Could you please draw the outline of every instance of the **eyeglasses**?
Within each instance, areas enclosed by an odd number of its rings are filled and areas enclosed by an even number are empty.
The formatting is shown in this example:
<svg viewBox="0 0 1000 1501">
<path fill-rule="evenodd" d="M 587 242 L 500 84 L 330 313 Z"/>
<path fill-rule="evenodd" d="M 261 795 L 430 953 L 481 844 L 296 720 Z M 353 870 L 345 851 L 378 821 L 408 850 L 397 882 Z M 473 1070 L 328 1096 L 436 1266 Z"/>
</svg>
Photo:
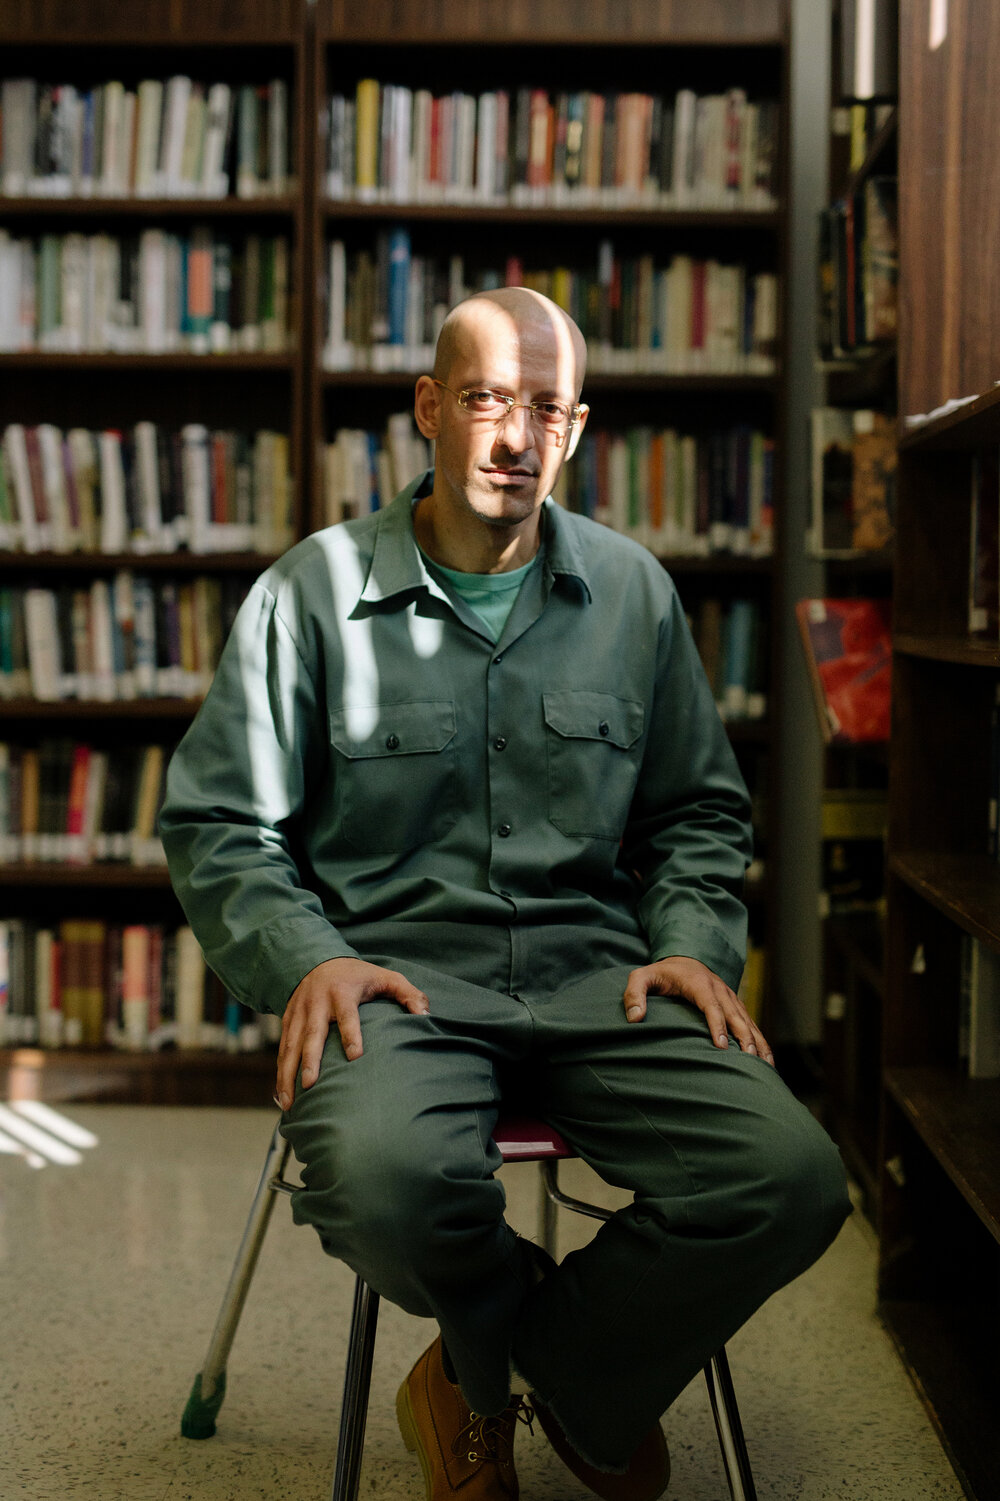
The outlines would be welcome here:
<svg viewBox="0 0 1000 1501">
<path fill-rule="evenodd" d="M 474 416 L 498 422 L 504 422 L 515 408 L 522 408 L 530 412 L 531 419 L 542 429 L 557 436 L 563 435 L 579 421 L 584 408 L 581 404 L 567 405 L 558 401 L 544 400 L 518 404 L 512 397 L 488 388 L 464 388 L 457 392 L 437 379 L 432 378 L 435 385 L 455 395 L 460 407 Z"/>
</svg>

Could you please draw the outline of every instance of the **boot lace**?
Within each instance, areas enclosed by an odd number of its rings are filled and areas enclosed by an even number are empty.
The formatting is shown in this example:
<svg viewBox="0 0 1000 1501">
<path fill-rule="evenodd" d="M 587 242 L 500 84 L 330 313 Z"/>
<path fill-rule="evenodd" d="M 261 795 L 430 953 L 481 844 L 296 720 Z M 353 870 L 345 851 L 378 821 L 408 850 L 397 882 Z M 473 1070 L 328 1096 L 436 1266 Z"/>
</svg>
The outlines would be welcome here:
<svg viewBox="0 0 1000 1501">
<path fill-rule="evenodd" d="M 473 1464 L 488 1461 L 503 1463 L 509 1460 L 511 1454 L 514 1421 L 525 1424 L 533 1436 L 534 1410 L 524 1397 L 518 1397 L 500 1415 L 486 1416 L 470 1411 L 468 1424 L 457 1434 L 452 1445 L 453 1452 L 458 1454 L 465 1450 L 468 1461 Z"/>
</svg>

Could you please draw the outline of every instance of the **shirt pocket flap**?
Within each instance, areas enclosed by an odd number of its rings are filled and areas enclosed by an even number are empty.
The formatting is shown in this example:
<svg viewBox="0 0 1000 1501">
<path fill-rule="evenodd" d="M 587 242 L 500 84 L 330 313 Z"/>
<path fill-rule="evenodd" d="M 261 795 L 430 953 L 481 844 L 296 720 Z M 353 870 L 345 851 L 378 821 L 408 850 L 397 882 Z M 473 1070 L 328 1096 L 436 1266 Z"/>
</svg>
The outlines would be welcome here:
<svg viewBox="0 0 1000 1501">
<path fill-rule="evenodd" d="M 455 704 L 451 701 L 422 701 L 408 703 L 354 706 L 330 712 L 330 742 L 342 754 L 351 760 L 396 755 L 439 752 L 447 746 L 456 733 Z"/>
<path fill-rule="evenodd" d="M 642 734 L 644 725 L 644 706 L 641 701 L 626 700 L 613 695 L 588 691 L 563 690 L 543 693 L 543 710 L 547 725 L 561 737 L 602 740 L 623 749 L 629 749 Z"/>
</svg>

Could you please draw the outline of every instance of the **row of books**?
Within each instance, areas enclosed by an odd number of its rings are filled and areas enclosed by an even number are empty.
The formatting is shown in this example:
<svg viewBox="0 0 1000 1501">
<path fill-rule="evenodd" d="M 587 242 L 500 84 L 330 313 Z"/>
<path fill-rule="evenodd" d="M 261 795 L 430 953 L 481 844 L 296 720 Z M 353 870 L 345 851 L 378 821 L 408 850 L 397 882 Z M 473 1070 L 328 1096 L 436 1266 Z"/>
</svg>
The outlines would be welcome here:
<svg viewBox="0 0 1000 1501">
<path fill-rule="evenodd" d="M 60 736 L 29 745 L 0 742 L 0 863 L 63 863 L 81 865 L 110 862 L 144 866 L 164 864 L 163 848 L 156 834 L 156 819 L 162 800 L 169 749 L 160 744 L 97 747 Z"/>
<path fill-rule="evenodd" d="M 339 428 L 323 451 L 324 514 L 328 525 L 363 515 L 387 505 L 404 486 L 433 463 L 431 445 L 417 432 L 410 411 L 391 414 L 383 431 L 348 428 Z"/>
<path fill-rule="evenodd" d="M 609 240 L 600 243 L 595 264 L 536 270 L 514 255 L 502 266 L 472 268 L 462 257 L 414 254 L 408 229 L 398 228 L 377 235 L 374 249 L 348 250 L 343 240 L 333 240 L 328 247 L 327 323 L 322 357 L 325 369 L 423 370 L 431 367 L 436 336 L 447 310 L 472 292 L 513 285 L 524 285 L 552 298 L 576 320 L 588 341 L 589 369 L 598 372 L 769 374 L 776 368 L 777 286 L 775 274 L 680 254 L 658 265 L 652 254 L 620 257 Z"/>
<path fill-rule="evenodd" d="M 721 553 L 765 557 L 773 550 L 773 438 L 744 425 L 696 433 L 634 425 L 623 431 L 586 429 L 573 461 L 563 467 L 552 496 L 557 503 L 630 535 L 660 555 L 703 556 Z M 432 462 L 429 446 L 415 431 L 410 413 L 392 415 L 384 431 L 339 428 L 323 453 L 325 516 L 329 524 L 368 513 L 388 504 L 399 490 Z"/>
<path fill-rule="evenodd" d="M 243 200 L 292 192 L 289 150 L 289 88 L 281 77 L 262 84 L 206 83 L 181 74 L 165 78 L 144 79 L 131 89 L 118 79 L 84 88 L 71 83 L 51 83 L 28 77 L 4 79 L 0 85 L 0 195 L 51 198 L 86 197 L 223 197 L 232 193 Z"/>
<path fill-rule="evenodd" d="M 173 1049 L 241 1052 L 262 1050 L 280 1038 L 280 1018 L 252 1012 L 232 997 L 207 967 L 190 927 L 169 929 L 159 924 L 119 924 L 88 918 L 67 918 L 53 928 L 19 918 L 0 919 L 0 1046 L 37 1045 L 50 1048 L 82 1046 L 144 1051 Z"/>
<path fill-rule="evenodd" d="M 353 96 L 337 93 L 328 100 L 326 127 L 326 188 L 329 199 L 396 202 L 509 203 L 518 206 L 572 206 L 770 209 L 776 204 L 778 157 L 778 108 L 776 100 L 750 101 L 741 87 L 701 97 L 686 88 L 673 97 L 637 92 L 550 91 L 529 87 L 470 94 L 458 90 L 442 95 L 367 78 L 359 81 Z"/>
<path fill-rule="evenodd" d="M 811 415 L 811 523 L 807 547 L 814 556 L 842 556 L 885 548 L 893 537 L 896 499 L 897 442 L 895 419 L 871 409 L 814 408 Z"/>
<path fill-rule="evenodd" d="M 635 538 L 660 556 L 706 556 L 716 554 L 762 557 L 773 551 L 773 484 L 774 440 L 762 432 L 743 425 L 694 433 L 636 425 L 624 431 L 585 430 L 573 462 L 563 468 L 555 498 L 570 508 Z"/>
<path fill-rule="evenodd" d="M 0 352 L 222 353 L 229 352 L 281 352 L 289 349 L 289 242 L 285 236 L 219 234 L 201 225 L 182 235 L 162 228 L 148 228 L 135 235 L 44 234 L 38 237 L 16 237 L 0 228 Z"/>
<path fill-rule="evenodd" d="M 61 429 L 52 424 L 6 426 L 0 449 L 0 549 L 42 552 L 163 553 L 185 548 L 195 553 L 239 552 L 280 553 L 292 542 L 294 527 L 294 497 L 288 435 L 268 430 L 247 433 L 188 424 L 176 431 L 144 420 L 125 430 Z"/>
<path fill-rule="evenodd" d="M 898 316 L 898 263 L 897 184 L 895 177 L 869 177 L 859 193 L 845 197 L 821 211 L 819 223 L 819 317 L 818 340 L 821 357 L 832 362 L 896 340 Z"/>
<path fill-rule="evenodd" d="M 726 601 L 713 597 L 701 598 L 689 614 L 688 619 L 705 672 L 711 686 L 720 717 L 727 722 L 757 721 L 765 717 L 767 711 L 768 657 L 769 647 L 767 621 L 756 599 L 738 598 Z"/>
<path fill-rule="evenodd" d="M 0 586 L 0 701 L 28 696 L 44 702 L 75 700 L 101 703 L 162 697 L 195 698 L 205 693 L 247 585 L 239 578 L 202 576 L 177 580 L 118 571 L 111 579 L 98 578 L 83 586 L 68 584 L 56 588 Z"/>
</svg>

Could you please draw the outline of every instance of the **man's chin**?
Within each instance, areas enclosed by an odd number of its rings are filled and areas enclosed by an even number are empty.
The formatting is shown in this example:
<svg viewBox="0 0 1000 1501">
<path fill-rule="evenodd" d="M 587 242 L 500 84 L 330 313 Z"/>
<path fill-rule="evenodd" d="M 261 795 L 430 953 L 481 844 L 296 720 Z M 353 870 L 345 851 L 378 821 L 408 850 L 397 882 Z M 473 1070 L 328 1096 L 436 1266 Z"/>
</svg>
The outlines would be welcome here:
<svg viewBox="0 0 1000 1501">
<path fill-rule="evenodd" d="M 486 524 L 497 527 L 506 528 L 520 525 L 537 510 L 537 490 L 533 486 L 528 490 L 519 493 L 506 489 L 494 491 L 486 495 L 477 495 L 469 499 L 470 508 Z"/>
</svg>

